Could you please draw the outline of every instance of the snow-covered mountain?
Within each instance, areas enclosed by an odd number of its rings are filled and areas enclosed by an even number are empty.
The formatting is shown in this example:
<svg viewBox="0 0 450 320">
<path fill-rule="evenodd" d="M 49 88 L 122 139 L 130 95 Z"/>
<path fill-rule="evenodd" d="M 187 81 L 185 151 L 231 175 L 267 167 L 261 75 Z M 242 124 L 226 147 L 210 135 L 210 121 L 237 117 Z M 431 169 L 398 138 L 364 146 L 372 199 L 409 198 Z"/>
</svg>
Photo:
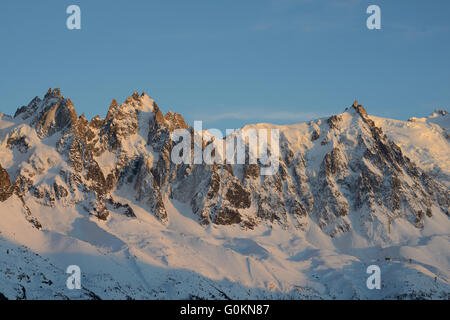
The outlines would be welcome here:
<svg viewBox="0 0 450 320">
<path fill-rule="evenodd" d="M 377 126 L 381 127 L 390 139 L 394 141 L 400 146 L 407 156 L 419 166 L 448 187 L 450 186 L 450 154 L 449 150 L 450 136 L 450 114 L 443 110 L 437 110 L 426 118 L 411 118 L 407 122 L 370 116 Z"/>
<path fill-rule="evenodd" d="M 144 93 L 134 93 L 120 105 L 114 99 L 105 118 L 96 117 L 89 121 L 83 115 L 78 116 L 71 101 L 63 97 L 59 89 L 53 89 L 42 98 L 35 97 L 28 105 L 18 109 L 14 117 L 0 114 L 0 297 L 11 299 L 65 298 L 74 299 L 118 299 L 217 298 L 221 299 L 336 298 L 432 298 L 449 299 L 450 293 L 449 198 L 449 155 L 448 113 L 440 111 L 425 119 L 411 119 L 407 122 L 369 116 L 361 105 L 355 103 L 340 114 L 306 123 L 283 126 L 261 124 L 246 126 L 234 135 L 253 129 L 276 128 L 280 133 L 280 151 L 279 168 L 275 175 L 261 175 L 262 164 L 175 164 L 171 159 L 171 152 L 175 145 L 171 137 L 175 129 L 187 129 L 197 135 L 179 114 L 168 112 L 164 116 L 154 100 Z M 66 267 L 77 264 L 82 270 L 82 290 L 69 290 L 66 286 Z M 366 285 L 367 267 L 373 264 L 380 266 L 382 273 L 382 290 L 369 290 Z M 203 150 L 218 138 L 204 131 Z"/>
</svg>

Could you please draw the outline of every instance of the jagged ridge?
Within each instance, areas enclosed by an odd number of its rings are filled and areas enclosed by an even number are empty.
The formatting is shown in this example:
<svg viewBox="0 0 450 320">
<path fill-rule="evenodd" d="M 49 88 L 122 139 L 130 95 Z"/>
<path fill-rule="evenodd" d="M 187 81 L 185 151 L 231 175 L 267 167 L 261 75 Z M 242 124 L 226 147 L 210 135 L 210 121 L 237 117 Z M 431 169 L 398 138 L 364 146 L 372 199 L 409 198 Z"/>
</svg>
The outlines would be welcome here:
<svg viewBox="0 0 450 320">
<path fill-rule="evenodd" d="M 43 205 L 52 206 L 58 201 L 67 206 L 79 204 L 87 212 L 105 221 L 112 210 L 133 217 L 133 202 L 140 203 L 164 224 L 169 220 L 164 203 L 166 196 L 189 204 L 203 225 L 212 223 L 222 225 L 238 224 L 245 229 L 252 229 L 260 223 L 277 223 L 287 228 L 292 227 L 305 229 L 310 221 L 317 223 L 323 231 L 333 237 L 355 228 L 370 237 L 377 233 L 388 240 L 390 224 L 396 219 L 405 217 L 418 228 L 423 227 L 424 220 L 438 210 L 448 215 L 449 197 L 447 189 L 424 172 L 407 158 L 398 146 L 387 138 L 368 116 L 366 110 L 356 102 L 342 114 L 299 125 L 295 128 L 281 127 L 281 148 L 279 172 L 272 176 L 260 176 L 260 166 L 252 164 L 238 165 L 217 164 L 177 165 L 171 162 L 170 155 L 173 145 L 171 134 L 175 129 L 186 128 L 192 131 L 179 114 L 169 112 L 163 116 L 155 101 L 145 94 L 134 93 L 120 105 L 113 99 L 105 119 L 95 116 L 90 122 L 82 115 L 78 117 L 71 101 L 63 97 L 59 89 L 50 89 L 43 99 L 36 97 L 26 106 L 19 108 L 12 120 L 14 124 L 6 134 L 7 148 L 28 157 L 27 164 L 13 166 L 14 185 L 26 199 L 29 195 Z M 58 152 L 49 158 L 44 158 L 32 152 L 36 145 L 44 143 Z M 129 199 L 129 203 L 120 203 L 114 199 L 116 194 Z M 51 170 L 58 170 L 58 174 L 46 179 Z M 203 148 L 211 142 L 204 141 Z M 251 126 L 241 129 L 250 130 Z"/>
</svg>

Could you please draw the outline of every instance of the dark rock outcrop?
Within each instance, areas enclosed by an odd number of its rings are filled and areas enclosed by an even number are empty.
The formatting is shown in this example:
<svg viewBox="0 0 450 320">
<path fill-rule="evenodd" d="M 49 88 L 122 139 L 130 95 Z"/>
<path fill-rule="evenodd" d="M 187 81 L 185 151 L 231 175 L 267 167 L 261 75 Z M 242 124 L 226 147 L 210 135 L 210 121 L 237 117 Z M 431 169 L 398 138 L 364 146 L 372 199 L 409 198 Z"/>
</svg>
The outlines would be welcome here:
<svg viewBox="0 0 450 320">
<path fill-rule="evenodd" d="M 0 202 L 2 202 L 6 200 L 11 196 L 13 192 L 13 188 L 11 185 L 9 174 L 7 172 L 0 164 Z"/>
</svg>

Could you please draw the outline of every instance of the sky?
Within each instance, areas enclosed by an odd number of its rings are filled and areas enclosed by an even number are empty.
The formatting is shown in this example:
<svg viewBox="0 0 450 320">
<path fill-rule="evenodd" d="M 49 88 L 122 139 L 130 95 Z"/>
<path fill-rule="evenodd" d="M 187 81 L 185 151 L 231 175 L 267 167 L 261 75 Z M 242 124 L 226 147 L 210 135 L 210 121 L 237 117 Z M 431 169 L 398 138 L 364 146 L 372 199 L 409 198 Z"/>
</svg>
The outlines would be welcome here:
<svg viewBox="0 0 450 320">
<path fill-rule="evenodd" d="M 195 120 L 203 120 L 205 128 L 238 128 L 248 123 L 266 122 L 280 124 L 299 122 L 342 112 L 356 99 L 373 115 L 405 120 L 412 116 L 426 116 L 436 108 L 450 109 L 450 0 L 397 0 L 393 1 L 335 0 L 118 0 L 111 1 L 97 0 L 52 0 L 46 1 L 2 0 L 0 4 L 0 112 L 10 114 L 36 96 L 42 97 L 49 88 L 60 87 L 63 95 L 73 101 L 78 114 L 85 113 L 88 119 L 96 115 L 105 116 L 113 97 L 121 102 L 135 91 L 144 91 L 157 101 L 163 112 L 172 111 L 181 113 L 190 124 Z M 366 8 L 373 3 L 381 7 L 381 30 L 368 30 Z M 81 30 L 68 30 L 66 8 L 74 3 L 81 8 Z"/>
</svg>

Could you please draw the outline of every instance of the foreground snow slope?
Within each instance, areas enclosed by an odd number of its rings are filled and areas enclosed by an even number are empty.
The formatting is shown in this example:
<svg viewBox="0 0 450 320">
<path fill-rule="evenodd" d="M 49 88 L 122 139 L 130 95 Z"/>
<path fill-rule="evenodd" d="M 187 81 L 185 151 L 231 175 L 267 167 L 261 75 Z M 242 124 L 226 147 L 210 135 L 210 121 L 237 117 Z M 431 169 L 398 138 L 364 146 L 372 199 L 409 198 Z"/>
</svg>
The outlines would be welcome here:
<svg viewBox="0 0 450 320">
<path fill-rule="evenodd" d="M 150 96 L 135 93 L 121 105 L 114 100 L 105 119 L 97 117 L 88 122 L 83 116 L 78 117 L 71 102 L 55 89 L 18 110 L 15 117 L 0 115 L 0 297 L 11 299 L 196 299 L 201 298 L 252 299 L 344 299 L 417 298 L 448 299 L 450 294 L 449 193 L 444 173 L 449 161 L 442 149 L 448 149 L 448 140 L 439 139 L 445 132 L 440 117 L 408 123 L 368 116 L 360 105 L 355 104 L 341 114 L 325 119 L 285 126 L 261 124 L 244 127 L 242 131 L 265 128 L 280 128 L 280 168 L 275 176 L 259 176 L 260 165 L 175 165 L 169 161 L 173 144 L 170 137 L 175 128 L 189 128 L 180 115 L 168 113 L 164 116 Z M 83 274 L 81 290 L 67 290 L 65 269 L 70 265 L 79 265 Z M 366 268 L 374 264 L 380 266 L 382 273 L 382 290 L 368 290 Z M 439 168 L 439 172 L 426 165 L 426 157 L 414 159 L 414 144 L 423 149 L 428 144 L 428 160 Z M 433 147 L 427 139 L 432 139 L 440 147 Z"/>
<path fill-rule="evenodd" d="M 403 233 L 403 240 L 395 244 L 383 246 L 368 246 L 366 241 L 352 232 L 337 240 L 332 240 L 323 234 L 316 225 L 311 225 L 306 232 L 266 226 L 244 232 L 237 226 L 210 226 L 206 228 L 199 226 L 190 210 L 180 203 L 166 201 L 172 220 L 166 228 L 143 209 L 136 209 L 137 221 L 114 213 L 108 223 L 64 208 L 44 209 L 37 206 L 31 208 L 47 228 L 40 232 L 24 219 L 20 208 L 12 199 L 0 205 L 2 216 L 0 223 L 0 250 L 2 258 L 0 264 L 0 292 L 9 299 L 23 298 L 32 299 L 128 299 L 194 299 L 198 298 L 239 299 L 336 299 L 421 298 L 448 299 L 450 273 L 449 256 L 448 221 L 435 217 L 426 223 L 424 231 L 407 233 L 400 225 L 395 232 Z M 82 269 L 82 290 L 67 290 L 65 269 L 74 263 Z M 366 286 L 366 268 L 373 264 L 380 266 L 382 273 L 382 290 L 369 290 Z"/>
</svg>

